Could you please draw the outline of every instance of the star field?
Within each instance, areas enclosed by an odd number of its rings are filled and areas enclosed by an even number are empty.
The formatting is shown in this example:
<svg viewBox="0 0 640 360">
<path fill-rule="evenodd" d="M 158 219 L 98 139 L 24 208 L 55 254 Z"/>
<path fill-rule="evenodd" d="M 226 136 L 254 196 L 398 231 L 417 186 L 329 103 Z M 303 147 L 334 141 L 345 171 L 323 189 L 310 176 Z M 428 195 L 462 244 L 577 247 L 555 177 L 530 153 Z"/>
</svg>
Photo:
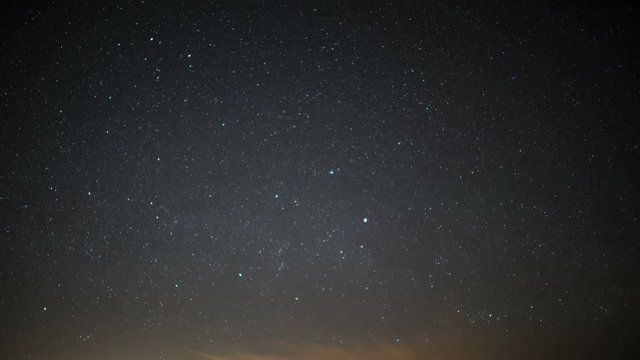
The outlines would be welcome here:
<svg viewBox="0 0 640 360">
<path fill-rule="evenodd" d="M 638 18 L 636 6 L 589 7 L 552 4 L 493 4 L 482 7 L 436 2 L 409 2 L 360 5 L 348 2 L 163 3 L 111 1 L 69 4 L 11 3 L 0 16 L 0 101 L 2 128 L 0 135 L 0 349 L 5 359 L 433 359 L 587 358 L 607 356 L 632 358 L 639 334 L 638 221 L 639 142 L 635 124 L 640 113 Z"/>
</svg>

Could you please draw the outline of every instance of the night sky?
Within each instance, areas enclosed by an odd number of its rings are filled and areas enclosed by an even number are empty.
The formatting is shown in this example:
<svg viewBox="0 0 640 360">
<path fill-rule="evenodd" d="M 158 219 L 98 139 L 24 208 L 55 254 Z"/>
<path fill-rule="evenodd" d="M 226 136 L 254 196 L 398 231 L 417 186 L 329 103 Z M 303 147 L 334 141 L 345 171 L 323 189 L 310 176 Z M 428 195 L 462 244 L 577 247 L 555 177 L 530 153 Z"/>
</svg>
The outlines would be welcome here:
<svg viewBox="0 0 640 360">
<path fill-rule="evenodd" d="M 640 253 L 640 141 L 636 125 L 640 119 L 640 49 L 638 8 L 628 6 L 590 7 L 534 2 L 486 2 L 482 7 L 452 2 L 281 2 L 115 1 L 40 4 L 14 1 L 2 5 L 0 24 L 0 355 L 1 359 L 215 359 L 219 360 L 330 359 L 458 359 L 637 358 L 640 339 Z"/>
</svg>

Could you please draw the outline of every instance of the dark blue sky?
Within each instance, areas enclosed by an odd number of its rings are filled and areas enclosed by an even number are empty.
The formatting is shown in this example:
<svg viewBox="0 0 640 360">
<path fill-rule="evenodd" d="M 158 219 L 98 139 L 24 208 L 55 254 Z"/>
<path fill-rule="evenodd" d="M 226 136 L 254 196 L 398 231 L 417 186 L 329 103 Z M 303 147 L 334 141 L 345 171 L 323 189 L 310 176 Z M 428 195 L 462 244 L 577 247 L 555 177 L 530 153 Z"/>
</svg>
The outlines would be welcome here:
<svg viewBox="0 0 640 360">
<path fill-rule="evenodd" d="M 198 358 L 231 348 L 249 353 L 261 344 L 305 344 L 304 348 L 346 346 L 367 359 L 361 349 L 400 343 L 417 358 L 462 356 L 437 341 L 468 350 L 464 358 L 585 357 L 626 353 L 638 338 L 638 226 L 639 141 L 635 125 L 640 114 L 637 25 L 638 8 L 620 5 L 608 7 L 515 3 L 471 7 L 456 3 L 411 2 L 359 5 L 348 2 L 230 4 L 222 1 L 173 4 L 110 1 L 76 5 L 23 3 L 9 4 L 0 16 L 0 157 L 0 348 L 8 359 L 122 358 L 129 348 L 140 358 Z M 479 342 L 467 339 L 486 339 L 486 352 L 472 351 Z"/>
</svg>

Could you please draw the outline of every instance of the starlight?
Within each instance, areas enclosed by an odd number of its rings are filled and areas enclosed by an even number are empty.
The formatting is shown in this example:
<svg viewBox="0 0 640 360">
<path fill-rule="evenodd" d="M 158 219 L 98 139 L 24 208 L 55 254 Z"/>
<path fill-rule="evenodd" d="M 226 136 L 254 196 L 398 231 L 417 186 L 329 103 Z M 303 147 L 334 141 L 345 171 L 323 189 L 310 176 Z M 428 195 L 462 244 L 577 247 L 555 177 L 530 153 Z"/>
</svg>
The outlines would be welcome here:
<svg viewBox="0 0 640 360">
<path fill-rule="evenodd" d="M 0 157 L 0 351 L 2 359 L 269 359 L 453 359 L 638 358 L 640 290 L 637 271 L 640 224 L 638 134 L 632 130 L 640 117 L 638 10 L 632 5 L 500 2 L 481 5 L 427 1 L 307 2 L 164 2 L 115 0 L 74 6 L 13 1 L 3 4 L 0 25 Z"/>
</svg>

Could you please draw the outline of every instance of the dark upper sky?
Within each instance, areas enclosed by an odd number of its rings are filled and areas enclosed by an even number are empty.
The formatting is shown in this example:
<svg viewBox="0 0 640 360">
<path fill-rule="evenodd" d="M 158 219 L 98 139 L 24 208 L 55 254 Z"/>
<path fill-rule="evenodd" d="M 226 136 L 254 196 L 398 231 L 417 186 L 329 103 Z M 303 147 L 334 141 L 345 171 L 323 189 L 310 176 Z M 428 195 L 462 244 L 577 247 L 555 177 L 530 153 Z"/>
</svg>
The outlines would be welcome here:
<svg viewBox="0 0 640 360">
<path fill-rule="evenodd" d="M 638 337 L 640 286 L 637 276 L 640 201 L 639 140 L 633 125 L 640 120 L 640 41 L 631 34 L 638 29 L 638 9 L 620 5 L 607 8 L 560 5 L 494 4 L 477 7 L 450 3 L 399 1 L 359 6 L 347 1 L 241 5 L 228 2 L 159 3 L 152 1 L 98 1 L 87 4 L 4 4 L 0 20 L 0 349 L 5 359 L 246 359 L 252 352 L 261 359 L 361 358 L 416 359 L 584 357 L 627 353 Z"/>
</svg>

